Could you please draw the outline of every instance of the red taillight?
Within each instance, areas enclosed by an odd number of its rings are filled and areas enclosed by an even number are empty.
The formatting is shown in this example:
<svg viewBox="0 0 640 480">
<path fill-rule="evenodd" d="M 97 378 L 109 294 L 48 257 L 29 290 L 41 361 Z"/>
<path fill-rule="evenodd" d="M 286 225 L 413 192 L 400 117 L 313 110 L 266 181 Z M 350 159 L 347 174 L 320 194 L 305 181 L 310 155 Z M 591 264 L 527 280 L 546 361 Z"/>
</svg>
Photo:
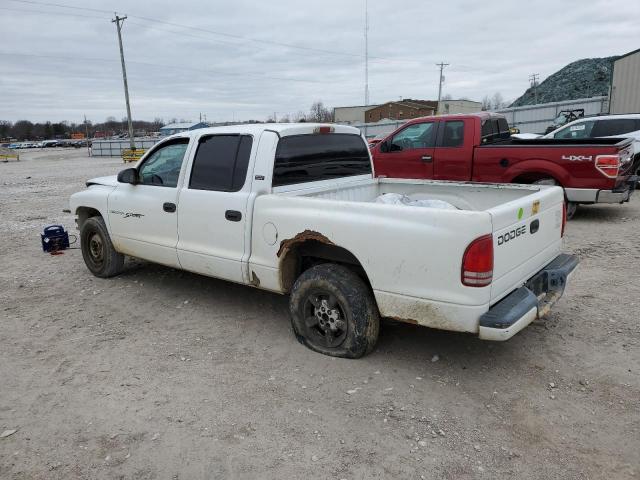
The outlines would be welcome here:
<svg viewBox="0 0 640 480">
<path fill-rule="evenodd" d="M 492 235 L 486 235 L 476 239 L 467 247 L 462 260 L 462 265 L 461 280 L 464 285 L 471 287 L 484 287 L 492 283 L 494 258 L 493 251 L 493 240 Z"/>
<path fill-rule="evenodd" d="M 600 155 L 596 156 L 595 165 L 596 169 L 606 177 L 609 178 L 615 178 L 618 176 L 620 165 L 620 157 L 617 155 Z"/>
<path fill-rule="evenodd" d="M 561 236 L 562 238 L 564 235 L 565 227 L 567 219 L 566 217 L 567 211 L 567 205 L 565 200 L 563 203 L 562 217 Z"/>
<path fill-rule="evenodd" d="M 321 134 L 326 134 L 333 133 L 335 129 L 331 126 L 319 126 L 314 129 L 314 133 Z"/>
</svg>

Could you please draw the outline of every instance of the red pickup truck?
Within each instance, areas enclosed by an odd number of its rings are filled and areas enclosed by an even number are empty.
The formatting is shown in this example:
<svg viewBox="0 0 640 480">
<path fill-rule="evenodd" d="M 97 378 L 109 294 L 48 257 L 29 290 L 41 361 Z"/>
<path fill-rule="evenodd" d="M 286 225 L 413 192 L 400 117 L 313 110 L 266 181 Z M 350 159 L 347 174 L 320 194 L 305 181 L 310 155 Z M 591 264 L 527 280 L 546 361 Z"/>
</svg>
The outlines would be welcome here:
<svg viewBox="0 0 640 480">
<path fill-rule="evenodd" d="M 452 115 L 418 118 L 408 122 L 371 148 L 376 176 L 383 177 L 510 183 L 526 183 L 555 184 L 564 187 L 567 203 L 567 218 L 573 216 L 578 204 L 627 202 L 635 187 L 636 181 L 631 139 L 615 138 L 573 139 L 511 139 L 507 121 L 502 115 L 484 112 L 474 114 Z"/>
</svg>

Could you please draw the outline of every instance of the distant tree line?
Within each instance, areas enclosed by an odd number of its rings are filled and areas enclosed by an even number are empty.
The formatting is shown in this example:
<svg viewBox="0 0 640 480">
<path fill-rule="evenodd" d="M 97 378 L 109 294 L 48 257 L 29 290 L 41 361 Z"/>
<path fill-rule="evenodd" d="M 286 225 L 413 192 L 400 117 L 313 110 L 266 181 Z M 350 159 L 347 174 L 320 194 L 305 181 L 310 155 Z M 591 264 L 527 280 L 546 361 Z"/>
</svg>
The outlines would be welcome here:
<svg viewBox="0 0 640 480">
<path fill-rule="evenodd" d="M 40 140 L 68 138 L 74 133 L 89 134 L 89 139 L 99 134 L 110 136 L 128 133 L 127 119 L 123 118 L 119 121 L 114 117 L 110 116 L 104 122 L 96 123 L 89 121 L 85 123 L 77 123 L 68 121 L 35 123 L 27 120 L 19 120 L 14 123 L 6 120 L 0 120 L 0 139 L 15 139 L 19 141 L 30 140 Z M 280 122 L 333 122 L 333 116 L 332 111 L 324 105 L 322 101 L 315 101 L 308 112 L 300 111 L 293 116 L 285 115 L 277 119 Z M 160 118 L 156 118 L 152 121 L 134 120 L 133 124 L 134 134 L 138 135 L 158 131 L 163 125 L 186 121 L 182 119 L 172 118 L 166 123 Z M 256 120 L 243 123 L 263 123 Z M 274 118 L 266 120 L 272 122 Z"/>
<path fill-rule="evenodd" d="M 110 136 L 129 132 L 126 117 L 119 122 L 113 117 L 108 117 L 104 122 L 96 123 L 89 121 L 85 123 L 77 123 L 68 121 L 35 123 L 27 120 L 19 120 L 14 123 L 6 120 L 0 120 L 0 139 L 15 139 L 19 141 L 30 140 L 62 139 L 68 138 L 74 133 L 89 134 L 90 139 L 100 133 Z M 134 132 L 151 132 L 156 131 L 165 124 L 159 117 L 151 121 L 133 120 Z"/>
</svg>

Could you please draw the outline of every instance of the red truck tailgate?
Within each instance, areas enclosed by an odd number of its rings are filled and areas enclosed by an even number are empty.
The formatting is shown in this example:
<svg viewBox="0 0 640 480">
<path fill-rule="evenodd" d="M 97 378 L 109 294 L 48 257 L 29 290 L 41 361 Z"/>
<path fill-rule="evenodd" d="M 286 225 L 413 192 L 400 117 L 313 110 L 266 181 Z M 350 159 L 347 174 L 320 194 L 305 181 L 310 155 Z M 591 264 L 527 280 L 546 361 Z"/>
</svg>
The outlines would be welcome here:
<svg viewBox="0 0 640 480">
<path fill-rule="evenodd" d="M 561 253 L 564 195 L 561 188 L 540 186 L 524 197 L 500 205 L 489 210 L 492 217 L 493 229 L 494 265 L 491 295 L 491 304 L 495 303 L 525 282 Z"/>
</svg>

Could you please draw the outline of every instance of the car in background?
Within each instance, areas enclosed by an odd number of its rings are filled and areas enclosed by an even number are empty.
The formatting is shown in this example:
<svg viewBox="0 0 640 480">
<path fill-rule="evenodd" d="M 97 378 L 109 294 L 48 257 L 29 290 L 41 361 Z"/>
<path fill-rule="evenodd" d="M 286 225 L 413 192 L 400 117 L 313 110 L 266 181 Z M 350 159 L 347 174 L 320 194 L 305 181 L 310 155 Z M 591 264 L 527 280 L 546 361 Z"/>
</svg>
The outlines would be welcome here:
<svg viewBox="0 0 640 480">
<path fill-rule="evenodd" d="M 640 175 L 640 114 L 624 114 L 622 115 L 607 115 L 587 117 L 576 120 L 540 137 L 547 139 L 577 139 L 596 138 L 619 137 L 627 137 L 633 139 L 634 171 L 636 175 Z"/>
</svg>

